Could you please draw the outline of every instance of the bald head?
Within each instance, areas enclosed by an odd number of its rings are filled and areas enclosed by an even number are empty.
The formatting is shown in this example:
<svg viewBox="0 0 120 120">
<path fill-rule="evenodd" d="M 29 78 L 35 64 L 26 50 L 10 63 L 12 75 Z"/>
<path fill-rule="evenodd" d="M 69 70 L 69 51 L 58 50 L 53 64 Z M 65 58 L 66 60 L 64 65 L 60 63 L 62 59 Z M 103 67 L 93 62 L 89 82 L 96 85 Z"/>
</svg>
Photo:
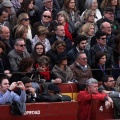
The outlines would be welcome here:
<svg viewBox="0 0 120 120">
<path fill-rule="evenodd" d="M 111 24 L 108 22 L 103 22 L 100 27 L 101 31 L 105 32 L 108 36 L 109 35 L 111 34 Z"/>
<path fill-rule="evenodd" d="M 3 39 L 8 40 L 10 37 L 10 31 L 8 27 L 7 26 L 3 26 L 1 27 L 0 28 L 0 35 Z"/>
</svg>

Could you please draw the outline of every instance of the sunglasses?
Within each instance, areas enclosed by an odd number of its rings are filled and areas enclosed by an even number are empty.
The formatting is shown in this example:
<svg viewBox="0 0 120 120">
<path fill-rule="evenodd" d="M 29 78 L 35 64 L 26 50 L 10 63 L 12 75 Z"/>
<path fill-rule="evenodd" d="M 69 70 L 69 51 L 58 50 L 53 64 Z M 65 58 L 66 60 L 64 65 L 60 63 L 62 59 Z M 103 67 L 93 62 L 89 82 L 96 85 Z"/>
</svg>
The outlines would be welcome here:
<svg viewBox="0 0 120 120">
<path fill-rule="evenodd" d="M 23 21 L 29 21 L 29 18 L 23 18 L 21 21 L 25 20 Z"/>
<path fill-rule="evenodd" d="M 43 17 L 47 18 L 51 18 L 51 16 L 43 15 Z"/>
<path fill-rule="evenodd" d="M 24 47 L 27 45 L 23 44 L 23 45 L 19 45 L 17 46 Z"/>
</svg>

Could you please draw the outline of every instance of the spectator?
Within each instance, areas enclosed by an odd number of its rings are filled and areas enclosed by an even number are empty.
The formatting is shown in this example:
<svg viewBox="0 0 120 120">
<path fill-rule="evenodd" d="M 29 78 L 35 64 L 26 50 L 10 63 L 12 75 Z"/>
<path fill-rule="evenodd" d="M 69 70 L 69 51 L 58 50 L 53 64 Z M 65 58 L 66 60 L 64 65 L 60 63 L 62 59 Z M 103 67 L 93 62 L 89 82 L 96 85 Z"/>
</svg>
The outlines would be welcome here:
<svg viewBox="0 0 120 120">
<path fill-rule="evenodd" d="M 95 63 L 91 66 L 92 70 L 93 79 L 94 78 L 98 80 L 98 81 L 102 81 L 102 77 L 106 75 L 110 74 L 110 70 L 108 68 L 106 64 L 106 61 L 107 57 L 105 53 L 101 52 L 97 52 L 95 56 Z"/>
<path fill-rule="evenodd" d="M 0 92 L 0 104 L 4 104 L 11 103 L 14 101 L 21 102 L 25 102 L 26 100 L 25 88 L 23 83 L 21 82 L 23 81 L 14 82 L 10 85 L 9 86 L 9 81 L 7 77 L 3 76 L 1 76 L 0 81 L 0 87 L 1 85 Z M 12 91 L 16 88 L 20 88 L 21 90 L 21 95 L 19 96 Z"/>
<path fill-rule="evenodd" d="M 69 51 L 72 47 L 72 43 L 69 38 L 65 35 L 65 30 L 63 25 L 61 24 L 57 24 L 59 25 L 56 25 L 54 29 L 55 29 L 55 36 L 49 39 L 51 45 L 53 45 L 55 41 L 62 40 L 65 42 L 66 46 L 66 51 Z"/>
<path fill-rule="evenodd" d="M 21 58 L 29 57 L 30 56 L 28 52 L 27 53 L 26 49 L 25 45 L 26 47 L 25 42 L 23 39 L 19 38 L 20 39 L 16 39 L 15 43 L 14 48 L 13 50 L 9 52 L 8 57 L 11 65 L 11 69 L 14 71 L 17 71 L 18 70 L 18 66 L 19 62 L 23 59 Z"/>
<path fill-rule="evenodd" d="M 66 45 L 64 41 L 59 40 L 59 41 L 54 42 L 54 45 L 53 43 L 52 47 L 46 54 L 50 59 L 50 67 L 52 70 L 53 67 L 56 63 L 57 57 L 58 54 L 66 50 Z"/>
<path fill-rule="evenodd" d="M 0 41 L 2 41 L 6 48 L 6 52 L 5 50 L 6 54 L 7 54 L 12 50 L 13 42 L 14 41 L 10 40 L 10 31 L 8 27 L 7 26 L 4 26 L 0 27 Z"/>
<path fill-rule="evenodd" d="M 120 91 L 120 75 L 117 79 L 115 86 L 116 89 L 119 93 Z"/>
<path fill-rule="evenodd" d="M 73 74 L 70 68 L 69 67 L 68 65 L 67 67 L 67 59 L 68 57 L 66 52 L 61 52 L 63 53 L 58 54 L 57 59 L 57 64 L 53 67 L 52 72 L 54 76 L 54 77 L 59 78 L 62 80 L 62 83 L 67 83 L 67 82 L 72 80 L 73 76 Z"/>
<path fill-rule="evenodd" d="M 83 91 L 80 91 L 78 95 L 78 102 L 79 106 L 78 111 L 78 120 L 85 120 L 90 119 L 91 105 L 91 100 L 105 101 L 105 106 L 107 109 L 112 105 L 113 107 L 113 102 L 111 98 L 106 95 L 108 94 L 102 94 L 98 92 L 98 81 L 96 79 L 92 78 L 91 78 L 87 80 L 86 83 L 86 87 L 87 89 Z"/>
<path fill-rule="evenodd" d="M 79 82 L 78 85 L 79 90 L 83 90 L 85 87 L 84 83 L 86 83 L 86 79 L 87 80 L 92 77 L 92 73 L 90 68 L 87 64 L 87 57 L 85 53 L 78 53 L 78 54 L 75 61 L 71 66 L 70 64 L 70 67 L 73 73 L 73 79 L 77 80 Z"/>
<path fill-rule="evenodd" d="M 46 37 L 48 32 L 48 29 L 47 28 L 43 26 L 39 26 L 38 28 L 35 36 L 32 40 L 32 48 L 34 48 L 34 47 L 37 42 L 41 42 L 44 46 L 45 48 L 45 52 L 46 52 L 51 49 L 51 46 L 49 41 Z"/>
<path fill-rule="evenodd" d="M 75 43 L 73 48 L 68 52 L 68 63 L 69 65 L 73 64 L 76 59 L 77 54 L 80 53 L 85 53 L 86 54 L 88 59 L 88 63 L 91 64 L 90 53 L 86 48 L 87 38 L 85 35 L 78 35 L 75 39 Z"/>
<path fill-rule="evenodd" d="M 34 67 L 37 62 L 37 59 L 42 56 L 45 55 L 45 49 L 44 45 L 40 42 L 36 43 L 36 44 L 32 53 L 31 56 L 34 61 Z"/>
<path fill-rule="evenodd" d="M 65 13 L 66 11 L 69 16 L 69 21 L 70 21 L 74 24 L 77 29 L 80 23 L 80 18 L 79 11 L 77 11 L 75 4 L 76 6 L 75 1 L 76 0 L 66 0 L 63 5 L 63 11 L 64 9 Z"/>
</svg>

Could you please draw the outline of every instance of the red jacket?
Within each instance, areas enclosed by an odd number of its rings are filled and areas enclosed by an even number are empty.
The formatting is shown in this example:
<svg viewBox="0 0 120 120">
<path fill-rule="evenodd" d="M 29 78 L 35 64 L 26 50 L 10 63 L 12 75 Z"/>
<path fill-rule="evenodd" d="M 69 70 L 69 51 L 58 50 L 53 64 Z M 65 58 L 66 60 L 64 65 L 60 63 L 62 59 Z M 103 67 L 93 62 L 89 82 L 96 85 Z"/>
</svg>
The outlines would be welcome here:
<svg viewBox="0 0 120 120">
<path fill-rule="evenodd" d="M 108 95 L 99 93 L 93 94 L 89 94 L 88 91 L 84 90 L 86 91 L 80 91 L 78 95 L 78 101 L 79 105 L 78 114 L 78 120 L 89 120 L 90 118 L 90 112 L 91 104 L 91 100 L 95 100 L 104 101 L 105 97 L 106 96 Z"/>
</svg>

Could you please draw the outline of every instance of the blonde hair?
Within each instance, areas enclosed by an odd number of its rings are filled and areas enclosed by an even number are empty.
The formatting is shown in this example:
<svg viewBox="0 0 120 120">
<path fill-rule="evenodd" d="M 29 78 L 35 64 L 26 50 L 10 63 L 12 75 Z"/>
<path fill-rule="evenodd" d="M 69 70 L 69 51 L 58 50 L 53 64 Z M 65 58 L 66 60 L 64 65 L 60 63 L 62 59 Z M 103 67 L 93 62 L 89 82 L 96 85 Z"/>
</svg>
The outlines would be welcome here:
<svg viewBox="0 0 120 120">
<path fill-rule="evenodd" d="M 22 19 L 27 17 L 29 15 L 26 13 L 21 13 L 18 17 L 17 21 L 17 25 L 21 25 L 21 23 Z"/>
<path fill-rule="evenodd" d="M 119 76 L 116 82 L 116 83 L 115 87 L 118 92 L 120 92 L 120 76 Z"/>
<path fill-rule="evenodd" d="M 81 28 L 79 32 L 79 34 L 86 35 L 87 35 L 87 34 L 92 26 L 94 26 L 94 24 L 92 23 L 88 23 L 84 24 Z"/>
<path fill-rule="evenodd" d="M 45 33 L 45 35 L 49 32 L 47 28 L 43 26 L 39 26 L 37 29 L 36 34 L 39 36 L 44 35 Z"/>
</svg>

